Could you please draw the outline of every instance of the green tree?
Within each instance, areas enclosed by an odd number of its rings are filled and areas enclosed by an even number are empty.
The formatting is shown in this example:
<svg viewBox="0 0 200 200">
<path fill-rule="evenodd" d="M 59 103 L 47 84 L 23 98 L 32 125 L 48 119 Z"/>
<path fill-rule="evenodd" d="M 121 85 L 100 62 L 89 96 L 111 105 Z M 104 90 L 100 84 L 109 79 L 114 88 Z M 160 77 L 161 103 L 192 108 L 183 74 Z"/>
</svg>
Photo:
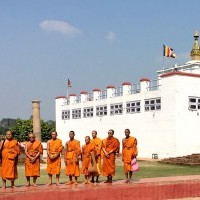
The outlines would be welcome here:
<svg viewBox="0 0 200 200">
<path fill-rule="evenodd" d="M 7 118 L 3 118 L 0 122 L 0 134 L 5 134 L 6 130 L 10 129 L 15 125 L 16 121 L 16 119 Z"/>
<path fill-rule="evenodd" d="M 13 131 L 15 137 L 19 142 L 26 141 L 28 138 L 28 134 L 31 132 L 33 132 L 33 124 L 32 119 L 26 120 L 17 119 L 15 124 L 13 128 L 10 129 Z M 46 122 L 43 120 L 41 120 L 41 134 L 42 142 L 46 142 L 47 140 L 51 138 L 50 132 L 53 130 L 55 130 L 55 123 L 54 121 L 50 121 Z"/>
</svg>

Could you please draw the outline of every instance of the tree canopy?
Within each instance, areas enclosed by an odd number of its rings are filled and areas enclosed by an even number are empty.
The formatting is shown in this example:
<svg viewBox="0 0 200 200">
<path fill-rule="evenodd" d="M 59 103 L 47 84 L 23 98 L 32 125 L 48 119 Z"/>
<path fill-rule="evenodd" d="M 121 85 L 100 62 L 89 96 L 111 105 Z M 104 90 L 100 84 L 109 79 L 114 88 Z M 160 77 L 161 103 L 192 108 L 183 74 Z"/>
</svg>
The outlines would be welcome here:
<svg viewBox="0 0 200 200">
<path fill-rule="evenodd" d="M 6 130 L 10 129 L 14 134 L 14 136 L 19 142 L 26 141 L 28 138 L 28 134 L 31 132 L 33 132 L 33 125 L 32 118 L 28 119 L 30 120 L 16 119 L 5 118 L 0 121 L 0 134 L 4 134 Z M 55 122 L 51 120 L 46 122 L 43 120 L 41 120 L 41 134 L 42 142 L 46 142 L 47 140 L 51 138 L 50 132 L 54 130 L 55 130 Z"/>
</svg>

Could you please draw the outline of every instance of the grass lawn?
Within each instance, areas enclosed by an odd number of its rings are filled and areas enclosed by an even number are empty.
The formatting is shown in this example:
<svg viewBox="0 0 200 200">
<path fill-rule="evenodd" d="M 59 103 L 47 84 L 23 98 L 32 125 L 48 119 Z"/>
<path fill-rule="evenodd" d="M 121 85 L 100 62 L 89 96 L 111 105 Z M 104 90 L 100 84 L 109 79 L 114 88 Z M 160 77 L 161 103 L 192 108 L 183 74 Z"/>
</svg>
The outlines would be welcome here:
<svg viewBox="0 0 200 200">
<path fill-rule="evenodd" d="M 172 176 L 189 175 L 196 175 L 200 174 L 200 167 L 196 166 L 193 167 L 189 166 L 180 166 L 176 165 L 162 164 L 157 162 L 139 161 L 140 168 L 139 172 L 134 173 L 134 178 L 139 179 L 143 178 L 162 177 Z M 16 185 L 19 186 L 24 185 L 26 182 L 24 174 L 24 166 L 18 166 L 18 177 L 19 177 L 16 181 Z M 119 180 L 124 179 L 123 165 L 118 165 L 116 169 L 116 175 L 113 180 Z M 47 173 L 46 175 L 45 169 L 41 169 L 41 176 L 42 177 L 38 178 L 38 184 L 46 184 L 48 180 Z M 64 169 L 62 169 L 60 180 L 61 183 L 65 183 L 68 179 L 64 173 Z M 83 175 L 79 176 L 79 180 L 81 183 L 84 179 Z M 105 177 L 101 176 L 100 181 L 105 180 Z M 1 188 L 2 184 L 0 181 L 0 186 Z M 8 183 L 9 187 L 10 183 Z"/>
</svg>

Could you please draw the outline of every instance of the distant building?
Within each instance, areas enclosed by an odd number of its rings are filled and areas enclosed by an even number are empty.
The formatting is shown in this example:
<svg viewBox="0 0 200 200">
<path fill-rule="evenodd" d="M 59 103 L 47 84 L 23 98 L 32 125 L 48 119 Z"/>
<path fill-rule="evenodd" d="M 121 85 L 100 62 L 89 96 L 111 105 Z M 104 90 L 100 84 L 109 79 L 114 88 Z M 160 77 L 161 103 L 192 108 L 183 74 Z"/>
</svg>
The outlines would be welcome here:
<svg viewBox="0 0 200 200">
<path fill-rule="evenodd" d="M 183 65 L 174 67 L 167 69 L 158 71 L 158 80 L 151 81 L 147 78 L 142 78 L 138 84 L 134 84 L 129 82 L 124 82 L 121 87 L 116 87 L 110 84 L 105 90 L 95 89 L 90 93 L 83 91 L 78 95 L 74 94 L 70 94 L 68 99 L 64 96 L 56 97 L 56 126 L 59 136 L 65 143 L 68 139 L 68 134 L 70 130 L 74 130 L 76 134 L 76 138 L 83 144 L 85 135 L 90 135 L 93 129 L 97 130 L 99 138 L 105 138 L 109 129 L 114 129 L 116 137 L 121 141 L 124 136 L 124 129 L 129 128 L 132 134 L 138 139 L 139 157 L 151 158 L 153 154 L 158 154 L 159 159 L 160 158 L 186 155 L 193 153 L 200 153 L 200 51 L 198 41 L 198 32 L 194 34 L 195 41 L 191 53 L 191 60 Z"/>
</svg>

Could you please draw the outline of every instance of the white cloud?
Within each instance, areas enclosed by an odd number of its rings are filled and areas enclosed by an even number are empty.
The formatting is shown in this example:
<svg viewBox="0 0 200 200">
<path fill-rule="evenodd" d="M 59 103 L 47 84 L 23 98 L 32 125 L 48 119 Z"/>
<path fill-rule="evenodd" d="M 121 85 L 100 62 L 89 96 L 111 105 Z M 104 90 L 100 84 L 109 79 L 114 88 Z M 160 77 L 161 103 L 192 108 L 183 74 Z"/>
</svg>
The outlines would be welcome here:
<svg viewBox="0 0 200 200">
<path fill-rule="evenodd" d="M 105 38 L 109 41 L 114 41 L 116 38 L 116 34 L 114 32 L 110 31 L 108 31 L 105 36 Z"/>
<path fill-rule="evenodd" d="M 70 37 L 73 37 L 81 33 L 80 30 L 79 30 L 65 21 L 49 20 L 45 20 L 40 23 L 40 25 L 41 29 L 46 31 L 50 31 L 59 32 L 66 35 Z"/>
</svg>

